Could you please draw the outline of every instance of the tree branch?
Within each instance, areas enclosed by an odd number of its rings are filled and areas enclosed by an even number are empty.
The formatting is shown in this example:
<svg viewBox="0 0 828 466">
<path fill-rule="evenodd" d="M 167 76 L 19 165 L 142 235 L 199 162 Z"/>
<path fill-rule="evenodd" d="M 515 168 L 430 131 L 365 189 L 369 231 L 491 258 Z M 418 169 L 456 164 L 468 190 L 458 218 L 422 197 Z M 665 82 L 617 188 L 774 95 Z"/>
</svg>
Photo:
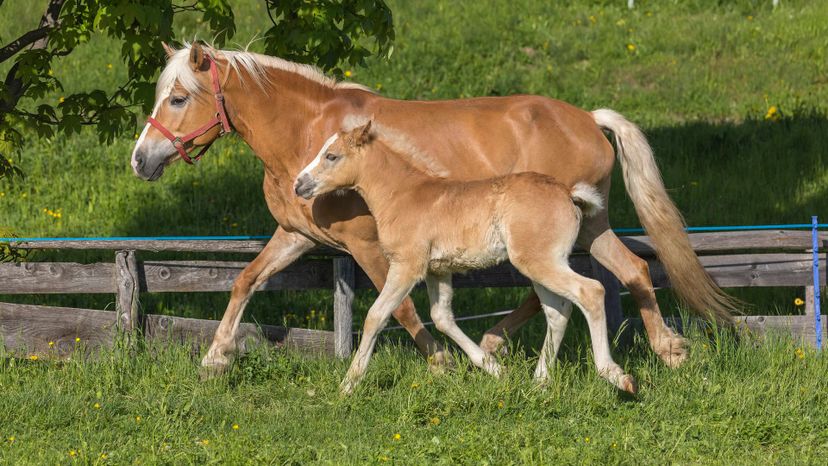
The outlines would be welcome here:
<svg viewBox="0 0 828 466">
<path fill-rule="evenodd" d="M 14 109 L 19 101 L 25 93 L 27 88 L 17 76 L 17 72 L 19 63 L 15 63 L 9 71 L 5 80 L 5 83 L 7 87 L 8 97 L 7 101 L 0 101 L 0 118 L 5 113 L 9 112 Z M 51 0 L 48 5 L 46 11 L 41 19 L 39 29 L 50 29 L 58 26 L 58 18 L 65 0 Z M 45 49 L 48 43 L 48 34 L 44 34 L 43 36 L 35 40 L 31 45 L 30 50 Z"/>
<path fill-rule="evenodd" d="M 51 26 L 46 26 L 28 32 L 24 34 L 4 47 L 0 48 L 0 64 L 16 54 L 23 48 L 45 37 L 52 28 Z"/>
</svg>

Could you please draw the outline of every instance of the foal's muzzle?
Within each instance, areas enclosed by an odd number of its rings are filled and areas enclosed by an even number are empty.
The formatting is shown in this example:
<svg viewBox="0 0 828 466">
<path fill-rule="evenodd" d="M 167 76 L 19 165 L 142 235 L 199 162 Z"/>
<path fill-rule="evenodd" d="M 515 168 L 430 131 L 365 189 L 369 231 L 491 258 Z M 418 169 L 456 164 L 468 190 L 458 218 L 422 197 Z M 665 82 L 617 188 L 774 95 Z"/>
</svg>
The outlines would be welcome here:
<svg viewBox="0 0 828 466">
<path fill-rule="evenodd" d="M 316 187 L 316 183 L 313 179 L 309 174 L 304 174 L 297 179 L 294 186 L 294 190 L 297 196 L 299 196 L 305 199 L 309 199 L 313 197 L 313 193 Z"/>
</svg>

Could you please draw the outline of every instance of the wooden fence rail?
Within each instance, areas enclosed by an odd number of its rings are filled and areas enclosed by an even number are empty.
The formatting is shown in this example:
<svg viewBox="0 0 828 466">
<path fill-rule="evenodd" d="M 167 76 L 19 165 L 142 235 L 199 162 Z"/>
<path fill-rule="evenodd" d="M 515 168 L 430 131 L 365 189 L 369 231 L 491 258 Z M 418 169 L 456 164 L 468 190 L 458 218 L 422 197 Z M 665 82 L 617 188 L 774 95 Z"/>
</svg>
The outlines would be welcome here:
<svg viewBox="0 0 828 466">
<path fill-rule="evenodd" d="M 114 263 L 30 262 L 0 264 L 0 294 L 64 294 L 111 293 L 116 295 L 114 312 L 96 310 L 0 303 L 0 337 L 8 350 L 63 353 L 73 350 L 77 337 L 90 346 L 110 345 L 120 330 L 129 334 L 138 329 L 150 340 L 209 342 L 219 322 L 167 316 L 139 315 L 139 293 L 202 292 L 230 291 L 235 279 L 248 263 L 239 261 L 187 261 L 141 260 L 138 251 L 167 251 L 217 253 L 258 253 L 267 242 L 263 240 L 98 240 L 94 241 L 48 241 L 11 243 L 13 247 L 29 249 L 77 249 L 114 251 Z M 751 232 L 697 233 L 690 235 L 691 243 L 711 277 L 722 287 L 753 287 L 792 286 L 805 288 L 805 297 L 813 296 L 811 232 L 776 230 Z M 333 332 L 242 324 L 238 346 L 243 349 L 250 342 L 261 341 L 346 357 L 352 350 L 352 303 L 355 290 L 372 288 L 371 282 L 348 255 L 326 248 L 319 248 L 261 285 L 260 291 L 330 289 L 334 290 L 334 328 Z M 619 282 L 588 255 L 575 253 L 570 262 L 578 273 L 599 279 L 607 290 L 608 325 L 616 331 L 624 320 L 620 310 Z M 759 332 L 772 328 L 784 328 L 803 338 L 813 335 L 813 299 L 806 299 L 806 314 L 799 316 L 755 316 L 738 319 L 746 326 Z M 527 285 L 528 281 L 507 262 L 496 267 L 455 277 L 455 287 L 506 287 Z M 621 237 L 626 245 L 648 261 L 654 285 L 659 288 L 671 286 L 646 236 Z M 821 233 L 822 252 L 828 249 L 828 233 Z M 821 254 L 820 265 L 825 270 L 825 254 Z M 827 273 L 820 276 L 824 287 Z"/>
</svg>

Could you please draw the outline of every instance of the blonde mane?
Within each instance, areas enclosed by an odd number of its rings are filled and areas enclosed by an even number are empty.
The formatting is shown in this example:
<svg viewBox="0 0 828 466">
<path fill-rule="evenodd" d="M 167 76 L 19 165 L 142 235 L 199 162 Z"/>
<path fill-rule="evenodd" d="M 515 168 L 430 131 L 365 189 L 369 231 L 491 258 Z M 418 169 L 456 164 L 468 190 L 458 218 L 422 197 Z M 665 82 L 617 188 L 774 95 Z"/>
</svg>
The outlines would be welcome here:
<svg viewBox="0 0 828 466">
<path fill-rule="evenodd" d="M 276 69 L 295 74 L 329 88 L 334 89 L 357 89 L 373 93 L 372 89 L 356 83 L 338 81 L 334 78 L 326 75 L 315 66 L 291 62 L 280 58 L 245 51 L 221 50 L 208 46 L 204 46 L 205 52 L 217 58 L 225 58 L 232 69 L 238 73 L 242 70 L 246 71 L 248 76 L 260 87 L 264 89 L 269 83 L 267 73 L 268 69 Z M 204 91 L 203 87 L 190 66 L 189 59 L 191 44 L 185 42 L 184 47 L 178 50 L 168 59 L 167 64 L 159 77 L 156 90 L 157 101 L 166 96 L 173 87 L 177 83 L 190 93 Z"/>
</svg>

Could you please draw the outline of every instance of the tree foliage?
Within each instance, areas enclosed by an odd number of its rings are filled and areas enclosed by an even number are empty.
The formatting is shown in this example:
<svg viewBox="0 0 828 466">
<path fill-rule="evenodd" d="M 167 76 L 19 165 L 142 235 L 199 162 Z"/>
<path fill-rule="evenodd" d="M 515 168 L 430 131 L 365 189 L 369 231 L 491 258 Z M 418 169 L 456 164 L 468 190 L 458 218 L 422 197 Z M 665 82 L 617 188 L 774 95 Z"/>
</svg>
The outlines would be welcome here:
<svg viewBox="0 0 828 466">
<path fill-rule="evenodd" d="M 137 115 L 151 111 L 154 94 L 153 78 L 164 63 L 161 41 L 176 42 L 174 22 L 178 14 L 199 14 L 212 31 L 214 44 L 220 48 L 235 34 L 235 20 L 230 0 L 49 0 L 39 24 L 20 36 L 0 45 L 0 64 L 11 59 L 14 63 L 0 85 L 0 177 L 23 174 L 11 161 L 11 155 L 21 147 L 26 137 L 50 137 L 59 132 L 67 134 L 78 133 L 83 126 L 95 126 L 101 142 L 109 142 L 119 135 L 134 132 Z M 272 25 L 265 33 L 265 52 L 298 62 L 315 64 L 338 75 L 340 63 L 361 64 L 370 55 L 390 56 L 394 34 L 391 12 L 383 0 L 262 0 Z M 60 80 L 50 72 L 53 63 L 65 57 L 96 34 L 104 34 L 120 42 L 120 58 L 128 68 L 127 79 L 115 89 L 91 89 L 66 96 L 57 104 L 44 103 L 44 97 L 63 89 Z M 0 13 L 4 3 L 0 0 Z"/>
</svg>

